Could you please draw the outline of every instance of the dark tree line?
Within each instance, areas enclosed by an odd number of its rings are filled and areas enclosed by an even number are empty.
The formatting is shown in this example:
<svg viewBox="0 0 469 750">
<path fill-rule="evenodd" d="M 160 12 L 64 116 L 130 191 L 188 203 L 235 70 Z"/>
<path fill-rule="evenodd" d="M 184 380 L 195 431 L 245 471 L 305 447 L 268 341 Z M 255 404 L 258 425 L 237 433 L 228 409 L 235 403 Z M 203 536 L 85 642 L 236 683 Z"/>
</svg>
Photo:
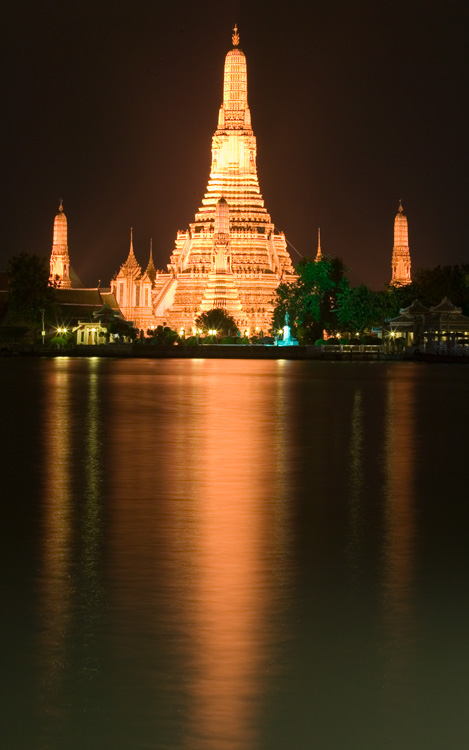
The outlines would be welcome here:
<svg viewBox="0 0 469 750">
<path fill-rule="evenodd" d="M 43 313 L 46 318 L 53 313 L 55 305 L 53 288 L 49 282 L 49 264 L 46 258 L 23 252 L 9 258 L 8 277 L 8 309 L 6 322 L 11 325 L 23 326 L 35 332 L 41 327 Z"/>
<path fill-rule="evenodd" d="M 374 291 L 367 285 L 351 286 L 346 274 L 346 269 L 341 258 L 326 258 L 317 262 L 310 258 L 303 258 L 295 268 L 299 279 L 294 283 L 282 284 L 277 288 L 273 323 L 275 328 L 282 327 L 287 311 L 299 342 L 304 344 L 313 343 L 323 337 L 323 331 L 330 335 L 342 334 L 351 337 L 368 335 L 374 326 L 382 326 L 386 320 L 397 316 L 401 308 L 408 307 L 416 298 L 428 307 L 438 304 L 445 296 L 462 309 L 463 314 L 469 315 L 469 265 L 443 266 L 432 269 L 418 269 L 413 275 L 412 284 L 404 286 L 387 285 L 381 291 Z"/>
</svg>

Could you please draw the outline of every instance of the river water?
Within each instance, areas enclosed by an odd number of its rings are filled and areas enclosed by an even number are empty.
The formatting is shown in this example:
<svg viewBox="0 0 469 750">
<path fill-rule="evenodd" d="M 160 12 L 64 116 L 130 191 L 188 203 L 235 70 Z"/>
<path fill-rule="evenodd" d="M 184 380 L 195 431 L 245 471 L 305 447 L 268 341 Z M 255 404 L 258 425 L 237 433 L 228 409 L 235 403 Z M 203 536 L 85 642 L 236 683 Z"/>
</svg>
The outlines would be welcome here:
<svg viewBox="0 0 469 750">
<path fill-rule="evenodd" d="M 91 748 L 177 750 L 355 750 L 460 749 L 469 747 L 468 676 L 469 482 L 467 440 L 469 405 L 469 367 L 419 364 L 201 360 L 13 359 L 0 360 L 2 399 L 2 642 L 3 650 L 2 747 L 55 750 Z"/>
</svg>

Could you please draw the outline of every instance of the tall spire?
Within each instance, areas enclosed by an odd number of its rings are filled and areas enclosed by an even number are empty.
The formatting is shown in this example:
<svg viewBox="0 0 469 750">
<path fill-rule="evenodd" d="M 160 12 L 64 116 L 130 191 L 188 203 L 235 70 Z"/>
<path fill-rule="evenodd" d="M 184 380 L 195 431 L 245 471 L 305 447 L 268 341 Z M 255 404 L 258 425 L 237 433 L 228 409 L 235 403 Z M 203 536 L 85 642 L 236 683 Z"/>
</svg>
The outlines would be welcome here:
<svg viewBox="0 0 469 750">
<path fill-rule="evenodd" d="M 159 296 L 155 295 L 155 315 L 164 313 L 166 322 L 175 327 L 186 327 L 189 318 L 195 318 L 198 312 L 222 306 L 237 319 L 239 327 L 245 330 L 251 327 L 266 330 L 270 325 L 273 294 L 281 280 L 295 279 L 294 270 L 283 233 L 276 230 L 267 211 L 260 191 L 256 164 L 257 146 L 251 123 L 247 89 L 247 66 L 245 54 L 239 47 L 238 27 L 233 28 L 232 43 L 224 59 L 223 98 L 219 112 L 218 125 L 212 140 L 212 159 L 209 181 L 201 205 L 187 231 L 178 233 L 174 250 L 168 268 L 171 280 Z"/>
<path fill-rule="evenodd" d="M 128 257 L 126 261 L 122 267 L 132 272 L 132 275 L 141 275 L 141 268 L 135 256 L 133 246 L 133 229 L 131 226 L 130 233 L 130 245 Z"/>
<path fill-rule="evenodd" d="M 156 269 L 154 265 L 152 254 L 152 239 L 150 239 L 150 251 L 148 264 L 146 269 L 146 273 L 150 278 L 153 283 L 156 277 Z"/>
<path fill-rule="evenodd" d="M 239 33 L 235 25 L 232 36 L 233 48 L 226 54 L 224 70 L 223 101 L 219 113 L 218 131 L 235 130 L 251 130 L 251 119 L 247 96 L 247 71 L 246 58 L 239 46 Z"/>
<path fill-rule="evenodd" d="M 406 285 L 411 283 L 411 262 L 408 237 L 408 222 L 403 210 L 402 201 L 399 200 L 398 212 L 395 218 L 394 225 L 394 242 L 392 258 L 392 275 L 391 284 L 398 285 Z"/>
<path fill-rule="evenodd" d="M 61 199 L 59 203 L 59 209 L 54 221 L 52 250 L 50 260 L 50 277 L 52 282 L 62 287 L 71 287 L 70 272 L 70 263 L 68 247 L 68 232 L 67 219 L 63 209 L 63 200 Z"/>
<path fill-rule="evenodd" d="M 320 237 L 320 228 L 318 228 L 318 247 L 316 256 L 315 260 L 316 262 L 322 260 L 321 242 Z"/>
<path fill-rule="evenodd" d="M 130 244 L 128 260 L 127 262 L 132 261 L 130 262 L 136 261 L 133 245 L 133 229 L 131 226 L 130 231 Z"/>
</svg>

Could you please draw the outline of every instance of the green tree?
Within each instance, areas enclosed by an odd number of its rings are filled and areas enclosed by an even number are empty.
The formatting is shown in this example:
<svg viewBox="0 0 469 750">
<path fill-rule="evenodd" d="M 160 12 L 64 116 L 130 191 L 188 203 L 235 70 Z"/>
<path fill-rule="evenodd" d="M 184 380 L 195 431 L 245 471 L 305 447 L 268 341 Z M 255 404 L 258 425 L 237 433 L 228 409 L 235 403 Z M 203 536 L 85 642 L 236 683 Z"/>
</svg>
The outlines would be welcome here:
<svg viewBox="0 0 469 750">
<path fill-rule="evenodd" d="M 343 262 L 340 258 L 325 258 L 317 262 L 305 256 L 297 265 L 295 270 L 298 275 L 298 281 L 288 284 L 280 284 L 276 292 L 273 321 L 275 329 L 281 328 L 284 324 L 286 311 L 290 316 L 290 321 L 300 343 L 313 343 L 322 336 L 324 329 L 329 332 L 336 331 L 338 326 L 336 311 L 337 296 L 345 270 Z"/>
<path fill-rule="evenodd" d="M 239 330 L 233 317 L 226 312 L 223 308 L 215 308 L 200 314 L 195 321 L 195 325 L 200 328 L 205 332 L 209 330 L 215 329 L 217 333 L 223 336 L 230 336 L 237 335 L 238 331 Z"/>
<path fill-rule="evenodd" d="M 153 343 L 159 345 L 173 345 L 179 339 L 177 332 L 167 326 L 159 325 L 155 329 L 151 329 L 147 330 L 147 335 L 153 339 Z"/>
<path fill-rule="evenodd" d="M 384 289 L 377 294 L 381 297 L 382 315 L 383 319 L 392 318 L 398 316 L 401 308 L 409 307 L 413 301 L 419 297 L 419 292 L 414 283 L 407 285 L 394 285 L 390 284 L 386 285 Z"/>
<path fill-rule="evenodd" d="M 436 305 L 446 296 L 456 305 L 461 307 L 463 314 L 469 315 L 469 264 L 448 266 L 438 266 L 432 269 L 418 269 L 413 275 L 413 282 L 412 286 L 416 292 L 416 297 L 424 304 L 428 306 Z"/>
<path fill-rule="evenodd" d="M 54 292 L 49 283 L 49 265 L 45 258 L 23 252 L 9 258 L 8 279 L 9 288 L 8 303 L 8 322 L 17 325 L 23 325 L 35 331 L 40 329 L 43 311 L 46 317 L 54 311 Z"/>
<path fill-rule="evenodd" d="M 341 330 L 345 332 L 362 334 L 366 331 L 370 331 L 373 326 L 380 326 L 385 316 L 386 307 L 384 294 L 380 292 L 373 292 L 371 288 L 364 284 L 351 288 L 348 280 L 345 276 L 340 283 L 337 298 L 337 317 Z"/>
</svg>

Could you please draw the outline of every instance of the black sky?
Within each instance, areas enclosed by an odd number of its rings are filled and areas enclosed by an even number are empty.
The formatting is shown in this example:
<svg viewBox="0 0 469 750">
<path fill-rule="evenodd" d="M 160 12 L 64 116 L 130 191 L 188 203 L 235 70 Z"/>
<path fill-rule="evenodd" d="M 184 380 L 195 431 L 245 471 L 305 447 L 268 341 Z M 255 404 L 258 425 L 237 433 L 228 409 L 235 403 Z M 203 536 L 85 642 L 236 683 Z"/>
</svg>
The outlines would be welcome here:
<svg viewBox="0 0 469 750">
<path fill-rule="evenodd" d="M 166 268 L 178 229 L 186 229 L 201 201 L 209 175 L 211 142 L 222 97 L 223 61 L 231 43 L 231 26 L 237 21 L 248 66 L 248 95 L 258 147 L 258 168 L 261 190 L 273 220 L 302 255 L 316 253 L 316 227 L 321 226 L 323 252 L 344 257 L 354 283 L 368 282 L 377 288 L 389 280 L 394 218 L 400 197 L 408 217 L 413 267 L 469 262 L 467 219 L 468 187 L 467 54 L 469 6 L 460 2 L 340 2 L 317 3 L 181 2 L 25 2 L 2 11 L 3 98 L 2 133 L 2 175 L 0 271 L 6 268 L 8 256 L 22 250 L 49 256 L 58 198 L 62 198 L 69 223 L 69 246 L 73 266 L 87 285 L 107 284 L 128 254 L 129 230 L 133 225 L 136 256 L 146 265 L 151 236 L 156 266 Z"/>
</svg>

